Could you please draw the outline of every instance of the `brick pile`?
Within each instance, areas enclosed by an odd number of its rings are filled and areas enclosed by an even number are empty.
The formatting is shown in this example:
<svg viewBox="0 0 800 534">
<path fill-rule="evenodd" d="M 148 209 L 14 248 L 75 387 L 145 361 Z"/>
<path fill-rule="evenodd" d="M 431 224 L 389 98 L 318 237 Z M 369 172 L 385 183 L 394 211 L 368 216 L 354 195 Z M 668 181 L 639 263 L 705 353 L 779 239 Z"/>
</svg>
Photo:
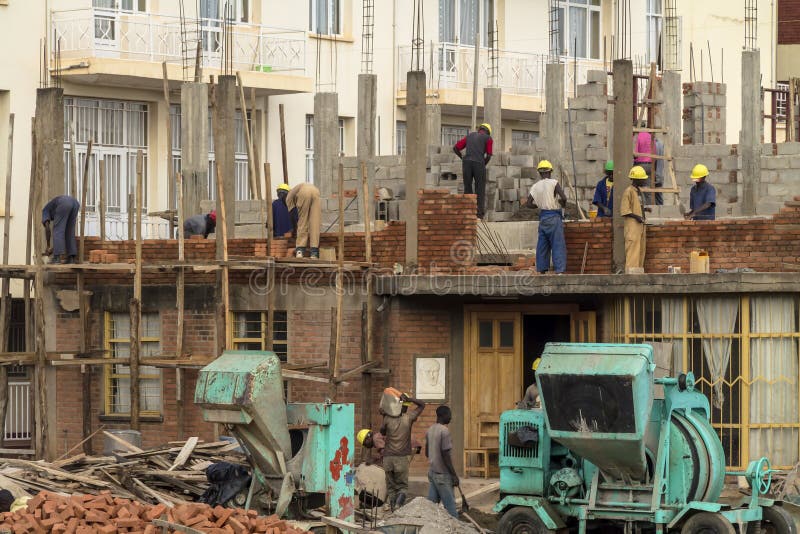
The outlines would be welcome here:
<svg viewBox="0 0 800 534">
<path fill-rule="evenodd" d="M 192 503 L 184 504 L 169 508 L 162 504 L 150 505 L 112 496 L 109 492 L 102 492 L 98 495 L 82 495 L 64 496 L 49 492 L 41 492 L 27 503 L 27 507 L 12 513 L 0 513 L 0 528 L 9 529 L 16 534 L 28 533 L 87 534 L 93 533 L 108 534 L 127 532 L 149 534 L 163 531 L 151 522 L 158 519 L 211 534 L 235 534 L 256 533 L 279 534 L 301 534 L 307 532 L 291 526 L 276 516 L 258 516 L 255 511 Z"/>
<path fill-rule="evenodd" d="M 452 195 L 447 189 L 419 190 L 418 219 L 418 267 L 420 272 L 434 273 L 453 273 L 462 272 L 473 265 L 477 238 L 476 195 Z"/>
</svg>

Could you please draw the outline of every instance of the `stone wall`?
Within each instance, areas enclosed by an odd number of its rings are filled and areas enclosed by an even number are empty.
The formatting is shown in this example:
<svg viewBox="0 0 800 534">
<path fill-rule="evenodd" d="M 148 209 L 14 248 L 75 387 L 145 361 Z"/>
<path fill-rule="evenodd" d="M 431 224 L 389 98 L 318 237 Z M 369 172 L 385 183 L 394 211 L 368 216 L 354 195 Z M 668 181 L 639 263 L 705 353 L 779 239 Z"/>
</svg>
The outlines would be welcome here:
<svg viewBox="0 0 800 534">
<path fill-rule="evenodd" d="M 726 84 L 709 82 L 683 83 L 683 144 L 687 145 L 696 144 L 726 144 Z"/>
</svg>

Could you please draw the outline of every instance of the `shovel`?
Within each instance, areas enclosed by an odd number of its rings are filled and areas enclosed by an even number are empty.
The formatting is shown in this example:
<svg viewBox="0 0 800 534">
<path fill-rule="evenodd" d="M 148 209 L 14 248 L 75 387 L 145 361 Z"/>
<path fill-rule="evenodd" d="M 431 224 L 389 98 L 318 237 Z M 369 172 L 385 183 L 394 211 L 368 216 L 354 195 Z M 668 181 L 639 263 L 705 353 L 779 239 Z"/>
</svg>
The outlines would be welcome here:
<svg viewBox="0 0 800 534">
<path fill-rule="evenodd" d="M 467 513 L 469 506 L 466 498 L 459 484 L 458 488 L 462 501 L 461 509 L 461 513 L 481 534 L 485 534 L 486 531 L 471 517 Z"/>
<path fill-rule="evenodd" d="M 469 506 L 466 498 L 459 484 L 457 487 L 462 500 L 461 509 L 461 513 L 469 511 Z"/>
</svg>

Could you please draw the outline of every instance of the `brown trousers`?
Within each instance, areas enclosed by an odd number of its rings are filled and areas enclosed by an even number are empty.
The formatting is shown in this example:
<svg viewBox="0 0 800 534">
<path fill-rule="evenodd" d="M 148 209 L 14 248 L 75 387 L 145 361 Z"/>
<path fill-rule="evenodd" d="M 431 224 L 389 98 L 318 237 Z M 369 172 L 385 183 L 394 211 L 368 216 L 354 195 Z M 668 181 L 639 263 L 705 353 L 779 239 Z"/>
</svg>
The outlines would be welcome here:
<svg viewBox="0 0 800 534">
<path fill-rule="evenodd" d="M 320 193 L 318 188 L 311 184 L 303 184 L 299 189 L 296 196 L 295 202 L 298 212 L 298 219 L 296 247 L 304 247 L 319 248 L 320 238 L 321 214 L 321 208 Z"/>
<path fill-rule="evenodd" d="M 646 246 L 645 225 L 630 217 L 624 217 L 625 266 L 626 268 L 637 267 L 644 268 Z"/>
</svg>

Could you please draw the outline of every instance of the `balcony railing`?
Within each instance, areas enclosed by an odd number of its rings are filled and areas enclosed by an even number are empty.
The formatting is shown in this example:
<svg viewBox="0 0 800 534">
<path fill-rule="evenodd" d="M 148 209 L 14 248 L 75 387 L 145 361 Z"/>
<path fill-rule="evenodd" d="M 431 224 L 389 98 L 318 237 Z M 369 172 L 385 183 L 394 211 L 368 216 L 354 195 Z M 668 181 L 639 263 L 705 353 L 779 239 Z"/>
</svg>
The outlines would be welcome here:
<svg viewBox="0 0 800 534">
<path fill-rule="evenodd" d="M 157 62 L 183 63 L 181 22 L 177 17 L 94 8 L 52 12 L 52 32 L 60 41 L 62 63 L 70 59 L 90 57 L 106 57 Z M 305 31 L 280 29 L 253 24 L 233 23 L 231 30 L 233 70 L 270 72 L 275 71 L 305 71 Z M 203 18 L 198 26 L 197 20 L 186 20 L 187 36 L 188 63 L 193 66 L 196 58 L 197 42 L 201 42 L 203 68 L 220 68 L 222 52 L 222 21 Z M 55 42 L 50 50 L 55 50 Z"/>
</svg>

